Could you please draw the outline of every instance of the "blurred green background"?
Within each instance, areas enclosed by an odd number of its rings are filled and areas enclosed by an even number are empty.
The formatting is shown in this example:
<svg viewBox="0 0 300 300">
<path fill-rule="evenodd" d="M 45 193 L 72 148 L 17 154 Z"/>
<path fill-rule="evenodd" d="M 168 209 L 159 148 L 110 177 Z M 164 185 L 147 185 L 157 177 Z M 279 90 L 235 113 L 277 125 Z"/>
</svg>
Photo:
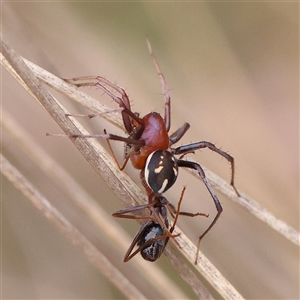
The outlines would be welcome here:
<svg viewBox="0 0 300 300">
<path fill-rule="evenodd" d="M 211 141 L 232 155 L 236 161 L 236 186 L 294 228 L 299 229 L 299 3 L 259 2 L 125 2 L 28 2 L 2 3 L 2 31 L 6 39 L 19 54 L 55 74 L 67 78 L 86 75 L 101 75 L 125 88 L 133 103 L 133 110 L 145 114 L 151 111 L 163 112 L 163 99 L 158 78 L 146 46 L 145 37 L 149 37 L 155 54 L 166 79 L 172 99 L 172 132 L 185 122 L 191 123 L 191 128 L 179 144 L 203 140 Z M 79 250 L 71 246 L 4 178 L 2 184 L 2 298 L 28 298 L 109 299 L 122 297 L 85 258 Z M 299 249 L 233 203 L 219 195 L 224 211 L 217 224 L 202 243 L 202 250 L 246 299 L 299 299 Z M 46 132 L 62 132 L 43 109 L 38 106 L 7 72 L 2 71 L 2 110 L 10 114 L 55 160 L 69 171 L 109 213 L 121 208 L 121 204 L 67 139 L 45 137 Z M 24 159 L 21 148 L 3 129 L 2 152 L 59 207 L 67 212 L 69 208 L 60 197 L 60 192 L 40 174 L 33 162 Z M 183 185 L 187 185 L 183 210 L 208 212 L 212 218 L 215 213 L 214 205 L 206 189 L 182 169 L 178 182 L 166 195 L 175 205 Z M 230 178 L 229 167 L 226 161 L 208 150 L 203 150 L 190 157 L 224 178 Z M 181 218 L 180 225 L 194 242 L 207 224 L 207 220 L 193 220 Z M 121 134 L 118 130 L 98 119 L 86 123 L 91 132 L 100 132 L 104 126 L 111 132 Z M 122 255 L 107 250 L 113 262 L 125 270 L 141 257 L 135 257 L 128 265 L 122 263 Z M 113 247 L 109 239 L 102 239 L 96 229 L 92 229 L 97 247 Z M 168 276 L 174 277 L 174 271 L 164 256 L 158 263 Z M 139 227 L 135 222 L 123 220 L 119 223 L 128 228 L 132 238 Z M 92 89 L 85 89 L 110 107 L 115 107 L 111 100 Z M 145 282 L 140 287 L 148 298 L 156 298 Z M 86 111 L 63 100 L 74 113 Z M 130 167 L 125 170 L 138 182 L 138 173 Z M 178 285 L 189 292 L 182 280 L 178 277 Z M 76 223 L 81 221 L 70 213 L 70 219 Z M 129 271 L 128 276 L 134 282 L 135 274 Z M 114 148 L 124 149 L 120 144 L 114 144 Z"/>
</svg>

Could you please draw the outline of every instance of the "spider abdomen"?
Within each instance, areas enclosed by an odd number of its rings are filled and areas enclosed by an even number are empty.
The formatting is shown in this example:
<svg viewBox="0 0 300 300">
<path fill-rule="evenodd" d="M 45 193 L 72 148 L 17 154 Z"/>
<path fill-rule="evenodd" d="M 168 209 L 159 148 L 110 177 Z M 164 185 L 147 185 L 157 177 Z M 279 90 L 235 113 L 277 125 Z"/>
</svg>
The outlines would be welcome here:
<svg viewBox="0 0 300 300">
<path fill-rule="evenodd" d="M 170 151 L 162 150 L 157 150 L 149 155 L 146 161 L 144 172 L 144 177 L 147 184 L 155 193 L 161 194 L 168 190 L 172 186 L 176 180 L 178 175 L 178 165 L 176 160 L 174 156 Z"/>
</svg>

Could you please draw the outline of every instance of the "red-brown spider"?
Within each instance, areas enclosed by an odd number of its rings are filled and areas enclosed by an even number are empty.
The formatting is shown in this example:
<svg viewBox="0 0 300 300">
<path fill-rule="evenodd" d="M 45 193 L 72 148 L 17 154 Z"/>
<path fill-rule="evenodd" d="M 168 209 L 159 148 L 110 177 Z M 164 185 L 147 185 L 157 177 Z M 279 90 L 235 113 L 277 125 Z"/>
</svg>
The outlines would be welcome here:
<svg viewBox="0 0 300 300">
<path fill-rule="evenodd" d="M 100 76 L 88 76 L 64 80 L 79 87 L 86 86 L 93 86 L 99 88 L 122 108 L 122 117 L 125 130 L 129 136 L 125 137 L 107 133 L 104 129 L 105 135 L 101 135 L 79 136 L 75 135 L 72 137 L 90 137 L 95 138 L 99 137 L 106 138 L 115 159 L 120 169 L 123 170 L 130 159 L 134 167 L 141 170 L 141 177 L 149 196 L 152 192 L 159 197 L 173 185 L 177 179 L 179 167 L 183 167 L 196 170 L 209 192 L 216 206 L 217 213 L 213 220 L 206 230 L 201 234 L 198 240 L 196 259 L 197 260 L 201 239 L 206 235 L 215 224 L 222 213 L 223 209 L 216 195 L 210 185 L 201 166 L 198 163 L 182 159 L 183 156 L 187 154 L 203 148 L 208 148 L 222 156 L 230 162 L 231 166 L 231 179 L 230 183 L 238 196 L 240 196 L 234 184 L 234 170 L 235 172 L 234 158 L 230 155 L 217 147 L 212 143 L 206 141 L 202 141 L 181 146 L 175 148 L 173 145 L 180 140 L 189 128 L 190 124 L 186 123 L 169 136 L 171 122 L 170 118 L 171 110 L 171 101 L 164 77 L 154 56 L 149 41 L 147 40 L 148 47 L 161 82 L 163 94 L 165 99 L 165 107 L 164 118 L 157 112 L 150 112 L 142 118 L 136 113 L 132 112 L 129 99 L 124 89 Z M 126 143 L 127 151 L 124 162 L 121 167 L 117 161 L 110 145 L 109 140 L 121 141 Z"/>
</svg>

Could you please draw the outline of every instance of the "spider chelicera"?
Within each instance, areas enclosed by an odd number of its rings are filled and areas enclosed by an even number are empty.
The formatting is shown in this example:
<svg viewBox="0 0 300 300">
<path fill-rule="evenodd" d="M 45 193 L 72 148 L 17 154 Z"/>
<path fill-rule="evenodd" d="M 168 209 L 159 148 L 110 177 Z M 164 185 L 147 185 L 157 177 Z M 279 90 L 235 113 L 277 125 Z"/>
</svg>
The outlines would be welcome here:
<svg viewBox="0 0 300 300">
<path fill-rule="evenodd" d="M 124 137 L 108 133 L 104 129 L 104 134 L 83 136 L 73 135 L 73 137 L 84 138 L 106 138 L 114 158 L 120 169 L 123 170 L 130 159 L 134 168 L 141 170 L 141 177 L 149 196 L 152 192 L 157 198 L 166 199 L 161 195 L 165 192 L 174 184 L 178 176 L 179 167 L 189 168 L 196 171 L 208 190 L 214 202 L 217 211 L 216 215 L 206 230 L 199 236 L 198 241 L 196 259 L 197 260 L 201 240 L 211 229 L 215 225 L 223 210 L 219 200 L 210 185 L 200 164 L 196 162 L 182 159 L 186 154 L 193 153 L 197 150 L 207 148 L 217 153 L 225 158 L 231 165 L 231 178 L 230 183 L 237 195 L 240 196 L 234 184 L 234 174 L 235 170 L 234 159 L 231 155 L 218 148 L 212 142 L 202 141 L 176 147 L 174 146 L 184 135 L 191 125 L 185 123 L 169 136 L 169 132 L 171 125 L 171 100 L 164 77 L 154 55 L 149 41 L 147 40 L 149 51 L 159 76 L 165 101 L 164 112 L 164 118 L 158 112 L 151 112 L 142 117 L 139 114 L 132 111 L 129 98 L 124 89 L 104 78 L 100 76 L 87 76 L 64 80 L 79 87 L 88 86 L 92 86 L 100 89 L 106 94 L 122 108 L 122 117 L 125 130 L 128 136 Z M 121 141 L 125 143 L 127 149 L 123 164 L 119 165 L 110 144 L 109 140 Z M 163 220 L 167 218 L 161 210 L 158 213 Z M 164 220 L 160 226 L 164 225 Z M 153 208 L 156 205 L 151 204 Z M 149 224 L 146 227 L 153 225 Z"/>
</svg>

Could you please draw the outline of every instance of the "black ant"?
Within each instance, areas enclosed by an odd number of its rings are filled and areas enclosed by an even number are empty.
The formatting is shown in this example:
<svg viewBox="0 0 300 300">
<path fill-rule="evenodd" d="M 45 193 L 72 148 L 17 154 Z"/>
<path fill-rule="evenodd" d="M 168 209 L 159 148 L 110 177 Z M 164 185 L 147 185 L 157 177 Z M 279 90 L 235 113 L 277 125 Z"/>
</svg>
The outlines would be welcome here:
<svg viewBox="0 0 300 300">
<path fill-rule="evenodd" d="M 104 129 L 104 135 L 90 135 L 86 136 L 72 135 L 72 137 L 87 138 L 106 138 L 108 142 L 114 158 L 120 169 L 123 170 L 130 159 L 134 167 L 141 170 L 141 177 L 147 185 L 147 189 L 148 196 L 151 192 L 160 195 L 167 191 L 176 181 L 178 174 L 178 168 L 183 167 L 196 170 L 198 174 L 208 190 L 216 206 L 217 213 L 210 225 L 200 236 L 198 240 L 196 259 L 197 260 L 201 239 L 211 230 L 222 213 L 223 209 L 216 195 L 210 185 L 200 164 L 195 162 L 181 159 L 187 154 L 193 153 L 197 150 L 204 148 L 208 148 L 222 156 L 231 164 L 231 178 L 230 183 L 238 197 L 240 195 L 234 184 L 234 170 L 235 172 L 234 158 L 230 155 L 217 147 L 212 143 L 206 141 L 202 141 L 181 146 L 174 148 L 173 145 L 179 141 L 190 127 L 189 123 L 186 123 L 169 136 L 171 121 L 171 100 L 164 77 L 155 58 L 149 41 L 147 40 L 149 51 L 152 58 L 160 79 L 165 100 L 164 117 L 156 112 L 152 112 L 141 118 L 138 113 L 132 112 L 129 99 L 124 89 L 100 76 L 88 76 L 64 80 L 79 87 L 84 86 L 93 86 L 100 89 L 119 105 L 122 109 L 122 116 L 124 127 L 129 137 L 124 137 L 112 134 L 108 134 Z M 117 160 L 110 145 L 109 140 L 121 141 L 125 142 L 127 151 L 123 165 L 119 165 Z M 180 154 L 179 158 L 175 157 Z"/>
<path fill-rule="evenodd" d="M 203 213 L 198 213 L 194 214 L 185 212 L 180 212 L 180 208 L 185 190 L 185 186 L 181 193 L 177 208 L 177 211 L 175 208 L 166 198 L 161 195 L 156 195 L 152 193 L 149 195 L 148 204 L 131 207 L 123 209 L 112 214 L 115 217 L 120 218 L 137 219 L 148 220 L 139 230 L 126 253 L 124 258 L 124 262 L 128 261 L 138 253 L 140 252 L 141 255 L 145 260 L 153 262 L 159 258 L 163 252 L 170 238 L 175 238 L 181 234 L 172 235 L 179 215 L 183 215 L 192 217 L 197 216 L 203 216 L 208 217 L 208 215 Z M 129 213 L 133 213 L 147 208 L 151 210 L 151 214 L 148 216 L 126 215 Z M 169 221 L 167 217 L 168 210 L 174 219 L 172 227 L 169 230 Z M 135 245 L 138 248 L 133 252 Z"/>
</svg>

